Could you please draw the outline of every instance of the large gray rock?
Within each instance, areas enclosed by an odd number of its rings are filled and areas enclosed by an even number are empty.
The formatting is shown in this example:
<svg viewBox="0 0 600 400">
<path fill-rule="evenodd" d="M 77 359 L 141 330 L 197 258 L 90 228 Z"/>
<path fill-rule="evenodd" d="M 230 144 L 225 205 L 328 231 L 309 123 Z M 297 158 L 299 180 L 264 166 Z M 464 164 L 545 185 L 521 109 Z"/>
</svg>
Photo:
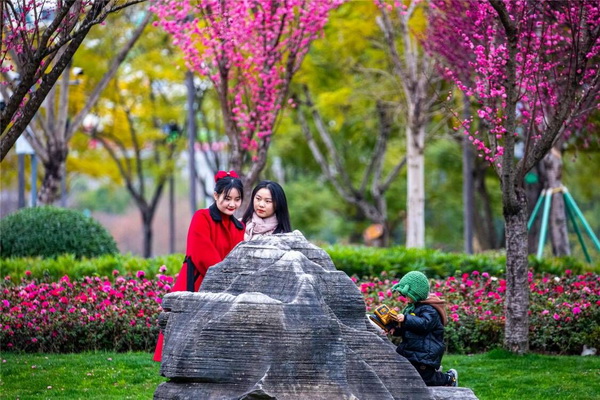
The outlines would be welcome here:
<svg viewBox="0 0 600 400">
<path fill-rule="evenodd" d="M 168 294 L 164 298 L 160 323 L 165 335 L 161 373 L 170 380 L 159 385 L 154 395 L 155 399 L 420 399 L 476 398 L 472 397 L 441 397 L 452 393 L 442 390 L 437 394 L 426 387 L 417 372 L 407 360 L 397 354 L 393 345 L 385 338 L 378 335 L 365 316 L 365 304 L 360 291 L 346 274 L 336 269 L 326 252 L 310 243 L 298 232 L 269 236 L 238 245 L 224 261 L 210 268 L 198 293 L 182 292 Z"/>
</svg>

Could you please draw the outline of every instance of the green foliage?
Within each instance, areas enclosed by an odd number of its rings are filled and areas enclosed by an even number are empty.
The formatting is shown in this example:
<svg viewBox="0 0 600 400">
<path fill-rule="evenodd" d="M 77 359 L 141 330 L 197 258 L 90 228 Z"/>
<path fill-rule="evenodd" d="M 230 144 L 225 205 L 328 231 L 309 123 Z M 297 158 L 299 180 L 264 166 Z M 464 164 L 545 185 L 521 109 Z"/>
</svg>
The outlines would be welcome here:
<svg viewBox="0 0 600 400">
<path fill-rule="evenodd" d="M 159 373 L 160 364 L 152 361 L 150 354 L 143 352 L 132 353 L 90 352 L 78 354 L 30 354 L 4 353 L 0 383 L 5 398 L 32 399 L 36 398 L 151 399 L 157 386 L 166 380 Z M 593 400 L 600 391 L 600 357 L 558 356 L 531 354 L 520 356 L 500 350 L 494 350 L 484 354 L 460 355 L 446 354 L 443 359 L 444 369 L 454 368 L 459 370 L 459 386 L 471 388 L 479 400 L 542 400 L 553 398 L 564 400 Z"/>
<path fill-rule="evenodd" d="M 2 258 L 34 256 L 47 257 L 55 257 L 62 254 L 71 254 L 78 258 L 83 257 L 93 257 L 105 254 L 113 254 L 118 252 L 115 241 L 106 230 L 96 221 L 77 211 L 52 207 L 34 207 L 20 210 L 0 220 L 0 254 Z"/>
<path fill-rule="evenodd" d="M 325 35 L 314 43 L 292 85 L 291 91 L 301 99 L 298 108 L 309 114 L 302 104 L 304 90 L 300 85 L 306 85 L 332 139 L 341 162 L 341 168 L 347 173 L 354 188 L 360 187 L 372 157 L 380 126 L 376 110 L 376 102 L 383 99 L 386 104 L 395 104 L 399 101 L 397 87 L 398 82 L 385 70 L 389 63 L 386 53 L 382 51 L 381 32 L 375 21 L 380 12 L 372 2 L 354 2 L 342 5 L 334 11 L 325 29 Z M 363 230 L 371 223 L 356 206 L 345 199 L 324 178 L 306 187 L 316 190 L 300 190 L 300 203 L 309 202 L 311 207 L 317 205 L 318 209 L 313 215 L 299 217 L 316 221 L 315 225 L 297 225 L 311 239 L 317 241 L 336 242 L 361 241 Z M 271 151 L 284 159 L 288 179 L 285 186 L 296 183 L 304 185 L 306 177 L 323 176 L 322 170 L 307 145 L 299 122 L 297 111 L 289 110 L 283 118 Z M 404 179 L 399 178 L 394 181 L 386 192 L 388 219 L 393 230 L 401 225 L 400 216 L 405 206 L 405 197 Z M 383 161 L 383 177 L 403 158 L 404 140 L 402 124 L 394 115 L 392 132 L 387 145 L 387 152 Z M 324 143 L 316 131 L 313 119 L 307 115 L 318 147 L 325 153 Z M 327 202 L 320 204 L 309 199 L 318 194 L 328 196 Z M 369 177 L 368 188 L 374 182 Z M 369 197 L 369 191 L 364 191 L 364 196 Z M 293 219 L 296 211 L 291 207 Z"/>
<path fill-rule="evenodd" d="M 0 385 L 3 389 L 2 398 L 43 399 L 150 399 L 159 384 L 166 380 L 159 373 L 160 363 L 153 362 L 150 354 L 142 352 L 129 353 L 104 352 L 100 351 L 76 354 L 29 354 L 3 353 L 2 375 L 0 373 Z"/>
<path fill-rule="evenodd" d="M 489 320 L 483 321 L 477 319 L 476 315 L 471 315 L 466 317 L 463 317 L 460 324 L 449 324 L 445 330 L 445 339 L 447 347 L 452 353 L 464 354 L 479 353 L 494 348 L 501 347 L 504 339 L 504 325 L 496 321 Z"/>
<path fill-rule="evenodd" d="M 530 286 L 530 347 L 541 351 L 562 354 L 568 354 L 579 353 L 584 345 L 600 349 L 600 298 L 598 289 L 600 285 L 600 278 L 596 275 L 580 275 L 567 272 L 560 280 L 556 277 L 546 277 L 542 283 L 532 282 Z"/>
<path fill-rule="evenodd" d="M 596 261 L 589 265 L 581 260 L 584 258 L 578 259 L 569 256 L 557 257 L 538 258 L 533 255 L 529 257 L 529 265 L 535 272 L 545 272 L 560 275 L 566 270 L 570 270 L 575 273 L 580 273 L 588 271 L 600 272 L 600 265 L 599 258 L 596 258 Z"/>
<path fill-rule="evenodd" d="M 486 253 L 471 255 L 459 253 L 448 253 L 437 250 L 409 248 L 398 246 L 387 248 L 380 248 L 360 246 L 347 246 L 335 245 L 325 248 L 332 259 L 337 268 L 352 276 L 363 277 L 380 275 L 384 270 L 388 276 L 395 276 L 402 275 L 412 270 L 421 271 L 431 278 L 441 278 L 476 271 L 485 272 L 498 276 L 504 275 L 506 259 L 504 253 Z M 580 273 L 589 271 L 600 272 L 600 263 L 591 265 L 569 257 L 540 259 L 530 255 L 529 262 L 530 268 L 539 273 L 545 272 L 557 274 L 561 274 L 566 270 L 570 270 L 575 273 Z"/>
<path fill-rule="evenodd" d="M 143 271 L 148 279 L 153 279 L 159 271 L 160 266 L 166 265 L 167 270 L 166 274 L 174 275 L 179 270 L 185 257 L 181 254 L 172 254 L 148 259 L 127 254 L 104 255 L 94 258 L 85 258 L 77 259 L 72 255 L 67 254 L 52 258 L 31 257 L 25 258 L 0 258 L 0 267 L 3 277 L 9 276 L 16 284 L 20 278 L 25 276 L 28 270 L 31 278 L 47 281 L 57 281 L 62 277 L 66 275 L 73 279 L 81 279 L 85 277 L 106 277 L 111 278 L 116 274 L 112 272 L 117 271 L 118 275 L 135 274 L 139 271 Z"/>
<path fill-rule="evenodd" d="M 462 184 L 462 159 L 460 143 L 447 137 L 441 140 L 429 139 L 426 146 L 425 155 L 426 186 L 425 191 L 427 197 L 425 203 L 426 247 L 447 251 L 464 251 L 464 219 Z M 503 223 L 501 209 L 501 192 L 497 180 L 497 176 L 493 173 L 492 168 L 488 168 L 485 179 L 488 198 L 495 222 L 501 227 Z M 480 191 L 474 192 L 475 200 L 474 214 L 482 214 L 482 206 L 483 200 Z M 501 232 L 496 232 L 499 237 Z M 475 220 L 481 220 L 482 216 Z"/>
<path fill-rule="evenodd" d="M 104 185 L 94 190 L 90 190 L 87 180 L 79 180 L 71 185 L 71 193 L 75 195 L 75 201 L 77 209 L 81 210 L 100 211 L 115 214 L 123 214 L 131 202 L 131 197 L 125 188 L 119 187 L 112 185 Z"/>
<path fill-rule="evenodd" d="M 473 271 L 486 272 L 498 276 L 504 275 L 505 257 L 502 253 L 487 253 L 475 255 L 466 255 L 458 253 L 447 253 L 436 250 L 424 249 L 409 249 L 402 246 L 383 248 L 356 246 L 333 245 L 324 247 L 338 269 L 343 271 L 350 276 L 364 277 L 380 275 L 384 271 L 389 276 L 399 276 L 411 270 L 420 270 L 431 278 L 441 278 Z M 78 259 L 73 255 L 66 254 L 52 258 L 32 257 L 24 257 L 0 258 L 0 270 L 3 276 L 10 276 L 13 280 L 24 276 L 27 270 L 32 278 L 55 280 L 67 275 L 74 279 L 78 279 L 88 276 L 106 276 L 110 278 L 115 270 L 122 274 L 134 274 L 138 271 L 144 271 L 148 279 L 152 279 L 163 264 L 167 267 L 167 274 L 174 274 L 181 266 L 184 255 L 178 253 L 150 258 L 145 258 L 127 254 L 103 255 L 99 257 Z M 590 271 L 600 272 L 600 264 L 590 265 L 571 258 L 558 258 L 538 259 L 532 256 L 530 260 L 530 268 L 539 273 L 545 272 L 559 275 L 568 269 L 575 273 Z M 307 216 L 315 215 L 318 219 L 314 224 L 320 223 L 325 228 L 333 230 L 342 228 L 329 223 L 325 214 L 312 214 L 308 211 Z M 294 228 L 307 221 L 298 218 L 292 220 Z M 328 236 L 322 236 L 322 240 L 327 242 Z M 325 230 L 321 232 L 333 232 Z"/>
<path fill-rule="evenodd" d="M 497 275 L 503 273 L 505 260 L 503 256 L 499 255 L 494 256 L 486 254 L 469 256 L 456 253 L 445 253 L 437 250 L 408 248 L 400 246 L 385 248 L 381 248 L 358 246 L 341 246 L 337 245 L 326 248 L 337 268 L 344 271 L 350 276 L 354 275 L 359 277 L 379 275 L 384 271 L 390 276 L 402 275 L 412 270 L 417 270 L 423 272 L 430 278 L 450 276 L 460 272 L 469 272 L 475 270 L 492 273 Z"/>
<path fill-rule="evenodd" d="M 519 400 L 523 399 L 534 400 L 558 399 L 565 400 L 589 400 L 596 399 L 600 390 L 600 357 L 560 356 L 553 356 L 537 354 L 516 355 L 499 349 L 483 354 L 455 355 L 449 354 L 445 355 L 442 362 L 445 369 L 454 368 L 459 371 L 459 385 L 471 388 L 479 400 Z"/>
<path fill-rule="evenodd" d="M 285 189 L 290 210 L 294 210 L 290 214 L 291 221 L 293 229 L 299 230 L 313 241 L 320 242 L 332 243 L 336 242 L 338 237 L 343 236 L 349 230 L 352 223 L 337 217 L 337 215 L 342 214 L 344 210 L 340 208 L 340 204 L 336 199 L 336 195 L 331 191 L 326 189 L 323 182 L 305 177 L 286 184 Z"/>
</svg>

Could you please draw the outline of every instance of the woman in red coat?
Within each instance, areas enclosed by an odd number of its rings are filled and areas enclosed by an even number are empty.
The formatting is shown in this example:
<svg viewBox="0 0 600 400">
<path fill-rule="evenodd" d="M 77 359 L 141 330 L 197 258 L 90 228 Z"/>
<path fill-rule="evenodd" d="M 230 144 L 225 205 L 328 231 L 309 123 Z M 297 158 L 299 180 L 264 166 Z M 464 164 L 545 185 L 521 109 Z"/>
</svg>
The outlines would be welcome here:
<svg viewBox="0 0 600 400">
<path fill-rule="evenodd" d="M 198 291 L 208 268 L 222 261 L 225 257 L 244 237 L 244 225 L 234 217 L 234 214 L 241 205 L 243 198 L 243 185 L 237 174 L 233 171 L 228 172 L 220 171 L 215 176 L 214 202 L 209 208 L 198 210 L 193 217 L 188 232 L 187 240 L 186 259 L 178 275 L 171 292 L 191 290 L 191 279 L 188 285 L 188 264 L 191 259 L 193 266 L 189 265 L 194 272 L 194 291 Z M 154 361 L 162 361 L 163 334 L 160 333 L 154 355 Z"/>
</svg>

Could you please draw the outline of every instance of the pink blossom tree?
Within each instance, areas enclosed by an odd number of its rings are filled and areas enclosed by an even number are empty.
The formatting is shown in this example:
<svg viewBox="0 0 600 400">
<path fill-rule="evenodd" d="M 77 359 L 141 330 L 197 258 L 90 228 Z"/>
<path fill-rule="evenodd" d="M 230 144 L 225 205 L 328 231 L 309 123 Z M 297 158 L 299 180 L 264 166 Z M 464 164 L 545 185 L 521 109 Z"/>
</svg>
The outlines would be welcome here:
<svg viewBox="0 0 600 400">
<path fill-rule="evenodd" d="M 0 112 L 0 161 L 3 160 L 18 138 L 23 133 L 61 75 L 68 66 L 73 56 L 93 26 L 103 22 L 108 15 L 146 0 L 126 0 L 122 1 L 106 0 L 57 0 L 53 1 L 37 0 L 2 0 L 0 8 L 0 94 L 3 100 L 3 106 Z"/>
<path fill-rule="evenodd" d="M 289 86 L 311 44 L 321 33 L 331 10 L 341 4 L 345 0 L 287 0 L 275 2 L 271 0 L 227 1 L 215 0 L 195 1 L 185 0 L 157 0 L 153 7 L 162 27 L 173 36 L 174 43 L 182 49 L 189 68 L 194 72 L 209 77 L 219 97 L 225 132 L 229 140 L 231 168 L 242 172 L 243 179 L 248 189 L 255 182 L 266 163 L 268 151 L 275 126 L 282 109 L 288 102 Z"/>
<path fill-rule="evenodd" d="M 591 112 L 598 109 L 600 97 L 600 3 L 591 0 L 538 1 L 472 0 L 431 0 L 432 12 L 427 46 L 444 61 L 446 75 L 470 98 L 480 106 L 477 112 L 480 127 L 485 126 L 485 130 L 470 132 L 471 120 L 463 120 L 460 128 L 477 149 L 479 155 L 493 166 L 500 180 L 506 231 L 507 260 L 506 265 L 507 280 L 505 346 L 513 352 L 522 353 L 528 350 L 529 316 L 527 201 L 524 186 L 525 173 L 546 156 L 557 141 L 582 127 Z M 514 148 L 519 141 L 524 145 L 523 154 L 517 157 Z"/>
</svg>

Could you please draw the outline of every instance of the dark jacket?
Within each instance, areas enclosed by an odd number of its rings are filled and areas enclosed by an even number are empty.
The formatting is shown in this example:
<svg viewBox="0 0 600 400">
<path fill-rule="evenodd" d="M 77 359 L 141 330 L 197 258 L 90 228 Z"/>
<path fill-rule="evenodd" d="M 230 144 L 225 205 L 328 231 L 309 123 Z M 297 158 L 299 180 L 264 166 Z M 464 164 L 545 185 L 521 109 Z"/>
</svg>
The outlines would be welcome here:
<svg viewBox="0 0 600 400">
<path fill-rule="evenodd" d="M 446 316 L 443 307 L 443 301 L 434 296 L 430 296 L 428 299 L 422 302 L 415 303 L 415 309 L 409 314 L 405 315 L 405 319 L 400 328 L 395 330 L 394 336 L 402 336 L 402 342 L 397 347 L 396 351 L 410 361 L 419 363 L 431 366 L 437 369 L 440 366 L 442 357 L 445 351 L 444 334 L 444 325 L 446 321 Z"/>
</svg>

